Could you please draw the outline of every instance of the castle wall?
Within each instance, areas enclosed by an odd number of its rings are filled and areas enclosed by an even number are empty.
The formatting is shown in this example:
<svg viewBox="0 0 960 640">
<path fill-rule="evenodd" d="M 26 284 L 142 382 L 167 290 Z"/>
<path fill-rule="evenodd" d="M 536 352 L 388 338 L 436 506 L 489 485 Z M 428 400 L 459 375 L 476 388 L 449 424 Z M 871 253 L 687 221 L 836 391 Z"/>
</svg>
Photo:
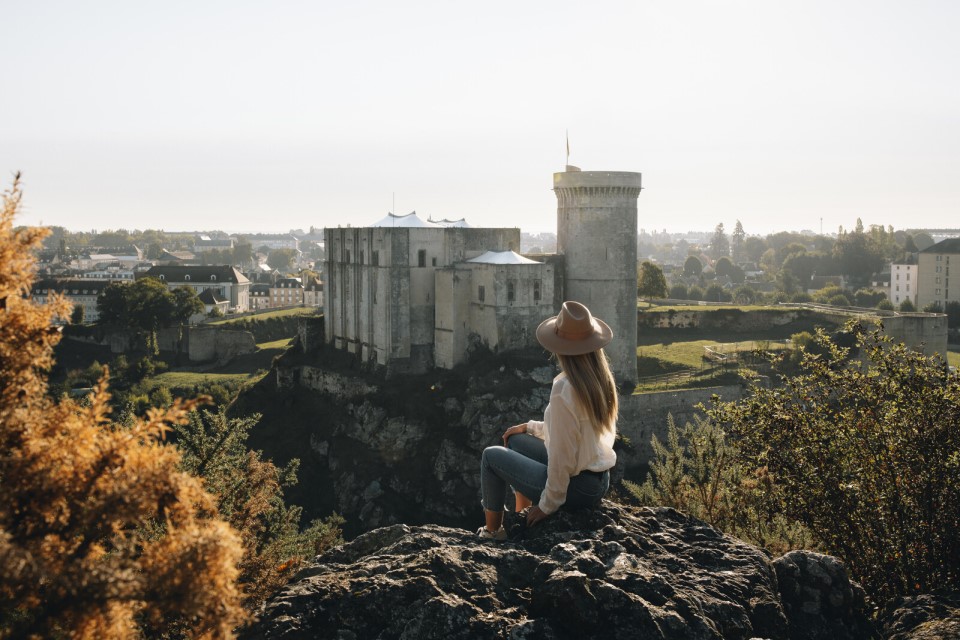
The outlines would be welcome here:
<svg viewBox="0 0 960 640">
<path fill-rule="evenodd" d="M 502 250 L 519 247 L 520 233 L 516 228 L 483 229 L 428 227 L 325 228 L 325 241 L 328 249 L 325 264 L 327 305 L 324 339 L 327 343 L 356 355 L 362 360 L 388 367 L 388 372 L 398 373 L 422 371 L 434 366 L 436 333 L 436 272 L 456 262 L 474 257 L 488 250 Z M 444 355 L 441 359 L 446 362 L 452 356 Z"/>
<path fill-rule="evenodd" d="M 467 350 L 470 328 L 470 297 L 473 291 L 471 270 L 452 267 L 437 270 L 435 283 L 436 301 L 434 360 L 437 367 L 451 369 L 462 360 Z"/>
<path fill-rule="evenodd" d="M 606 348 L 614 374 L 619 381 L 636 381 L 637 255 L 636 243 L 637 223 L 637 200 L 641 187 L 641 174 L 626 172 L 582 172 L 577 169 L 554 174 L 554 189 L 558 203 L 558 253 L 565 255 L 565 299 L 578 301 L 587 305 L 593 314 L 607 322 L 613 330 L 614 339 Z"/>
</svg>

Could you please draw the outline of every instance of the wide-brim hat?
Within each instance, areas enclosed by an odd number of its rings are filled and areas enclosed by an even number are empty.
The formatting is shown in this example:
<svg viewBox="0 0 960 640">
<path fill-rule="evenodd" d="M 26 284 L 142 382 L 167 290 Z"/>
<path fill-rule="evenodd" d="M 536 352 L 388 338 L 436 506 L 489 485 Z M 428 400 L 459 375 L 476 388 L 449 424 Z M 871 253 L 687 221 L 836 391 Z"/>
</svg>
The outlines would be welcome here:
<svg viewBox="0 0 960 640">
<path fill-rule="evenodd" d="M 594 318 L 588 308 L 579 302 L 568 301 L 563 303 L 560 313 L 542 322 L 536 330 L 536 337 L 542 346 L 553 353 L 561 355 L 580 355 L 599 350 L 610 342 L 613 336 L 611 328 L 599 318 Z"/>
</svg>

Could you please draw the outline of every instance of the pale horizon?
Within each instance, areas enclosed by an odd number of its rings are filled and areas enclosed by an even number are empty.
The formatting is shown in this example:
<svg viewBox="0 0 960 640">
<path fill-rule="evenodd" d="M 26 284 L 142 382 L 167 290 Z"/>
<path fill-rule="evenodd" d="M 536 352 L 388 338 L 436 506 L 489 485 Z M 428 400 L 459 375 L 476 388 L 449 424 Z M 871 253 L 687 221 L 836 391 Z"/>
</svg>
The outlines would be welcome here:
<svg viewBox="0 0 960 640">
<path fill-rule="evenodd" d="M 91 229 L 240 230 L 278 234 L 296 228 L 368 225 L 392 211 L 436 218 L 465 218 L 474 226 L 511 226 L 533 233 L 556 230 L 552 175 L 566 165 L 566 131 L 570 131 L 570 163 L 586 171 L 635 171 L 643 174 L 638 227 L 675 232 L 710 230 L 722 221 L 729 233 L 739 218 L 749 235 L 808 229 L 829 234 L 862 221 L 902 229 L 960 227 L 960 88 L 951 80 L 960 51 L 960 6 L 949 2 L 700 2 L 492 3 L 475 7 L 438 2 L 333 4 L 296 2 L 244 6 L 218 1 L 201 3 L 43 2 L 13 4 L 4 8 L 4 98 L 0 103 L 0 184 L 6 190 L 14 172 L 22 170 L 25 196 L 19 224 Z"/>
</svg>

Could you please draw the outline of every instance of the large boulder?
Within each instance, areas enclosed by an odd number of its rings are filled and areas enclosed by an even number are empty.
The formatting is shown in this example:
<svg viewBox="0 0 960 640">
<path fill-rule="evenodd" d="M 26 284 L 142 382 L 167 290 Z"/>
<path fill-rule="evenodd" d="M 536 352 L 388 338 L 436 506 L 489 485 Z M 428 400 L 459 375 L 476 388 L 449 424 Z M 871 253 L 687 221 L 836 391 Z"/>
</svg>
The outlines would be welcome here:
<svg viewBox="0 0 960 640">
<path fill-rule="evenodd" d="M 884 617 L 884 635 L 891 640 L 938 640 L 948 638 L 960 638 L 960 593 L 940 593 L 938 594 L 927 594 L 903 598 L 887 605 Z"/>
<path fill-rule="evenodd" d="M 416 638 L 421 639 L 528 638 L 657 638 L 733 640 L 755 638 L 787 639 L 792 628 L 781 603 L 775 569 L 764 552 L 723 534 L 699 520 L 670 509 L 633 508 L 606 502 L 599 509 L 577 512 L 562 511 L 529 530 L 516 517 L 508 516 L 509 542 L 482 542 L 472 532 L 434 525 L 413 527 L 399 524 L 374 530 L 317 558 L 266 605 L 259 622 L 244 635 L 248 638 Z"/>
<path fill-rule="evenodd" d="M 859 584 L 850 580 L 842 562 L 834 557 L 808 551 L 792 551 L 772 562 L 777 576 L 783 606 L 790 623 L 790 640 L 812 640 L 818 638 L 832 638 L 836 640 L 857 640 L 875 637 L 874 627 L 866 615 L 867 608 L 865 592 Z"/>
</svg>

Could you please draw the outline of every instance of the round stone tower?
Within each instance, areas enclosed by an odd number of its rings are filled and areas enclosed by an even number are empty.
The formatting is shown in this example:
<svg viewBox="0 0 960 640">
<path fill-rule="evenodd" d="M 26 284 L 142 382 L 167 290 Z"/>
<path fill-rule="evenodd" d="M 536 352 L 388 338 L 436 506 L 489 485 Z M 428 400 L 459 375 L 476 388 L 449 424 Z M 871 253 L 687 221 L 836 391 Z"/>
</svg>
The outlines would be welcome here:
<svg viewBox="0 0 960 640">
<path fill-rule="evenodd" d="M 557 228 L 558 241 L 557 252 L 564 255 L 565 288 L 564 299 L 578 301 L 588 306 L 593 314 L 610 324 L 615 338 L 606 348 L 615 378 L 621 383 L 637 381 L 637 200 L 641 190 L 641 174 L 632 172 L 585 171 L 568 165 L 566 171 L 554 174 L 554 190 L 558 201 Z"/>
</svg>

